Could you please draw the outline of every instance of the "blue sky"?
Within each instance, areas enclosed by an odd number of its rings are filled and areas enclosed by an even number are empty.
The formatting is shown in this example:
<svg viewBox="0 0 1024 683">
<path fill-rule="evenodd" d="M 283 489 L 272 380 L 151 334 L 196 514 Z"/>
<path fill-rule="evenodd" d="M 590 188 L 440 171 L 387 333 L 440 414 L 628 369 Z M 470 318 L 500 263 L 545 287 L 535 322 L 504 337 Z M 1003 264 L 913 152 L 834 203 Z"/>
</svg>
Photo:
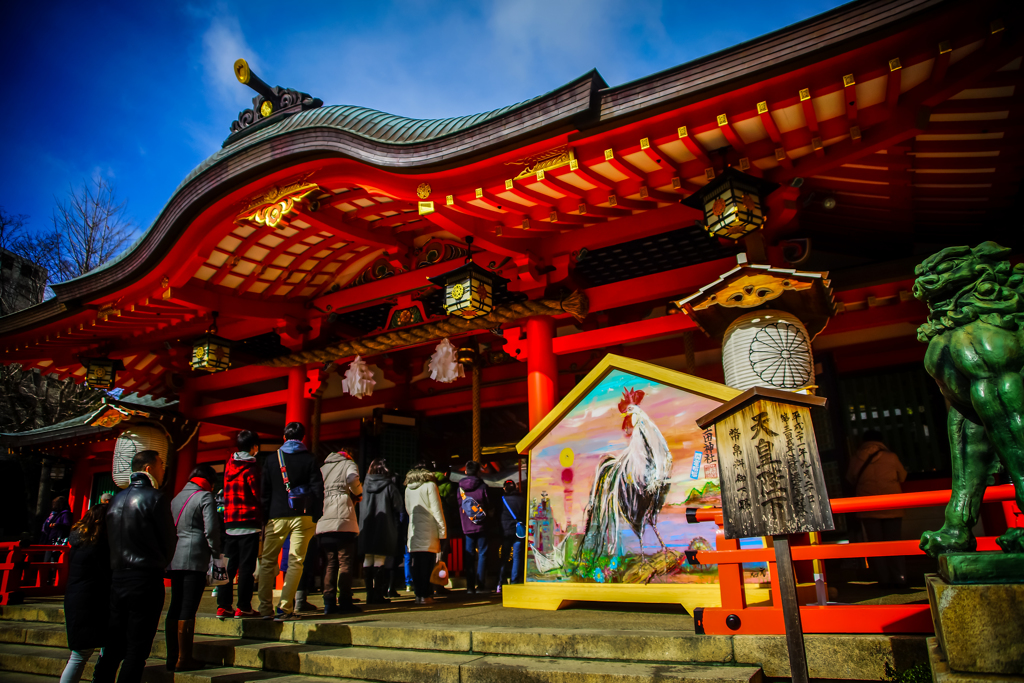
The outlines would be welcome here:
<svg viewBox="0 0 1024 683">
<path fill-rule="evenodd" d="M 0 51 L 4 66 L 5 105 L 0 110 L 4 150 L 0 202 L 6 212 L 29 215 L 29 228 L 49 228 L 54 201 L 95 174 L 112 180 L 139 229 L 148 228 L 185 175 L 220 146 L 238 112 L 250 104 L 252 92 L 235 81 L 231 64 L 242 56 L 267 83 L 304 90 L 330 104 L 356 104 L 415 118 L 438 118 L 487 111 L 545 93 L 596 67 L 612 86 L 663 70 L 818 14 L 842 3 L 829 0 L 766 2 L 663 2 L 656 0 L 540 0 L 300 2 L 242 2 L 17 2 L 7 9 Z"/>
</svg>

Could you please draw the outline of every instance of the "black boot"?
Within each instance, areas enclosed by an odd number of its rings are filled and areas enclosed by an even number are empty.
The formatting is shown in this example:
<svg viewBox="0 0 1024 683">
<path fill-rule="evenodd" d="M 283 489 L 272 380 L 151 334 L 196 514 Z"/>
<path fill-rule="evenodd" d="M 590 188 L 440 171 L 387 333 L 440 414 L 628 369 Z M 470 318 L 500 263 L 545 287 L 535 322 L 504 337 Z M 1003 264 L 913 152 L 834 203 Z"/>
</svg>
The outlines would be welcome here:
<svg viewBox="0 0 1024 683">
<path fill-rule="evenodd" d="M 323 614 L 326 616 L 338 612 L 335 602 L 335 597 L 326 595 L 324 597 L 324 605 Z"/>
<path fill-rule="evenodd" d="M 378 577 L 378 568 L 374 567 L 364 567 L 364 580 L 366 584 L 367 598 L 367 604 L 387 604 L 391 601 L 384 597 L 381 592 L 381 583 Z"/>
<path fill-rule="evenodd" d="M 165 623 L 166 661 L 165 667 L 167 671 L 175 671 L 179 654 L 178 625 L 177 619 L 166 618 Z"/>
<path fill-rule="evenodd" d="M 379 602 L 383 604 L 388 604 L 392 601 L 387 597 L 388 585 L 388 572 L 383 567 L 375 568 L 374 582 L 375 590 L 375 594 Z"/>
<path fill-rule="evenodd" d="M 395 578 L 398 576 L 397 570 L 393 568 L 389 569 L 384 569 L 383 573 L 386 578 L 384 584 L 386 591 L 384 595 L 389 598 L 397 598 L 401 597 L 400 593 L 397 591 Z"/>
</svg>

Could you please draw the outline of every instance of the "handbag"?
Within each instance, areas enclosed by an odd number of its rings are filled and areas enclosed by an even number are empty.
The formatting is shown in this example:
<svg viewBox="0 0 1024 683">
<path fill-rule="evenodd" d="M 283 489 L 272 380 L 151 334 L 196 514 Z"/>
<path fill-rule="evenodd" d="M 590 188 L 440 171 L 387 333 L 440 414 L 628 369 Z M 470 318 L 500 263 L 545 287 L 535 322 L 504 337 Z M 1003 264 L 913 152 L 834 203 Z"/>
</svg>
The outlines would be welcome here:
<svg viewBox="0 0 1024 683">
<path fill-rule="evenodd" d="M 227 565 L 228 561 L 222 553 L 219 557 L 211 557 L 206 577 L 206 586 L 216 586 L 225 585 L 229 582 L 228 578 Z"/>
<path fill-rule="evenodd" d="M 309 485 L 303 485 L 292 488 L 290 484 L 282 451 L 278 448 L 278 457 L 283 481 L 287 494 L 289 507 L 301 515 L 306 512 L 306 506 L 310 491 Z"/>
<path fill-rule="evenodd" d="M 435 565 L 431 573 L 430 579 L 430 583 L 442 586 L 444 586 L 448 583 L 449 575 L 447 567 L 444 561 L 438 561 Z"/>
<path fill-rule="evenodd" d="M 519 521 L 517 516 L 513 512 L 508 504 L 507 499 L 503 498 L 503 501 L 507 510 L 516 522 L 515 532 L 517 538 L 526 538 L 526 531 L 525 524 Z"/>
</svg>

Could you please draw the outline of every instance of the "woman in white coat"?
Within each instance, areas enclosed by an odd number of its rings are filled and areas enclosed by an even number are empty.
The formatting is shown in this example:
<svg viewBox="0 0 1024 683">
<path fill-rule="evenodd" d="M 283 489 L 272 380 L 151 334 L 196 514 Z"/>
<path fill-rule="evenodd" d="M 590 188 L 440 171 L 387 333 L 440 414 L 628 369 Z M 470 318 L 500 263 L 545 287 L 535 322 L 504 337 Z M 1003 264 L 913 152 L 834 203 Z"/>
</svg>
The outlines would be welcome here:
<svg viewBox="0 0 1024 683">
<path fill-rule="evenodd" d="M 342 450 L 330 454 L 322 467 L 325 494 L 323 515 L 317 523 L 316 530 L 320 549 L 327 555 L 323 588 L 324 602 L 324 614 L 358 612 L 359 608 L 352 603 L 351 587 L 356 555 L 356 545 L 359 529 L 357 517 L 352 498 L 363 494 L 357 466 L 348 452 Z"/>
<path fill-rule="evenodd" d="M 412 561 L 412 570 L 415 588 L 416 604 L 427 604 L 432 603 L 430 578 L 440 547 L 440 541 L 446 538 L 447 532 L 438 487 L 433 472 L 424 465 L 418 464 L 415 468 L 409 471 L 406 476 L 405 507 L 410 520 L 408 532 L 408 547 Z"/>
</svg>

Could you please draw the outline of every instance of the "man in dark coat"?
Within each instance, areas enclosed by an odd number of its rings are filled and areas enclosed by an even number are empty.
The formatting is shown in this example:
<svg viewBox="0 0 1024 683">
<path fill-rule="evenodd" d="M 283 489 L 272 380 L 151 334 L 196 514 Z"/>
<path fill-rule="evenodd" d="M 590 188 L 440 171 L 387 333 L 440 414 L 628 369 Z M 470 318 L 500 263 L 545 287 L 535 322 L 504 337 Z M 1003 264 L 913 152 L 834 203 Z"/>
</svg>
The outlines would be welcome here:
<svg viewBox="0 0 1024 683">
<path fill-rule="evenodd" d="M 174 553 L 177 537 L 169 499 L 159 489 L 164 473 L 164 466 L 157 451 L 145 450 L 136 454 L 132 461 L 132 473 L 128 487 L 117 494 L 110 503 L 106 519 L 112 574 L 110 607 L 107 643 L 96 665 L 93 679 L 95 683 L 112 683 L 119 665 L 118 683 L 138 683 L 141 679 L 157 628 L 165 597 L 163 579 L 165 570 Z"/>
<path fill-rule="evenodd" d="M 488 593 L 485 587 L 486 558 L 488 550 L 488 540 L 485 526 L 488 512 L 487 489 L 485 482 L 478 476 L 482 467 L 479 462 L 471 461 L 466 465 L 466 476 L 459 481 L 458 501 L 460 505 L 459 512 L 462 530 L 465 532 L 464 561 L 467 572 L 467 593 L 471 595 Z M 475 520 L 476 511 L 483 512 Z"/>
<path fill-rule="evenodd" d="M 508 480 L 504 482 L 502 503 L 499 509 L 499 515 L 501 523 L 502 539 L 499 554 L 501 565 L 499 575 L 498 591 L 501 592 L 505 579 L 510 577 L 512 583 L 522 582 L 523 574 L 525 539 L 518 536 L 516 526 L 522 524 L 525 532 L 526 516 L 526 501 L 515 482 Z"/>
<path fill-rule="evenodd" d="M 275 619 L 275 608 L 273 604 L 273 589 L 278 570 L 278 556 L 286 538 L 289 539 L 288 567 L 277 610 L 276 621 L 300 619 L 294 608 L 294 602 L 308 546 L 316 531 L 316 523 L 323 514 L 324 496 L 323 476 L 313 457 L 304 444 L 305 428 L 300 422 L 291 422 L 284 429 L 285 442 L 277 454 L 266 458 L 261 479 L 261 506 L 266 524 L 260 566 L 258 591 L 260 615 L 265 619 Z M 293 497 L 300 492 L 305 492 L 299 499 Z"/>
</svg>

